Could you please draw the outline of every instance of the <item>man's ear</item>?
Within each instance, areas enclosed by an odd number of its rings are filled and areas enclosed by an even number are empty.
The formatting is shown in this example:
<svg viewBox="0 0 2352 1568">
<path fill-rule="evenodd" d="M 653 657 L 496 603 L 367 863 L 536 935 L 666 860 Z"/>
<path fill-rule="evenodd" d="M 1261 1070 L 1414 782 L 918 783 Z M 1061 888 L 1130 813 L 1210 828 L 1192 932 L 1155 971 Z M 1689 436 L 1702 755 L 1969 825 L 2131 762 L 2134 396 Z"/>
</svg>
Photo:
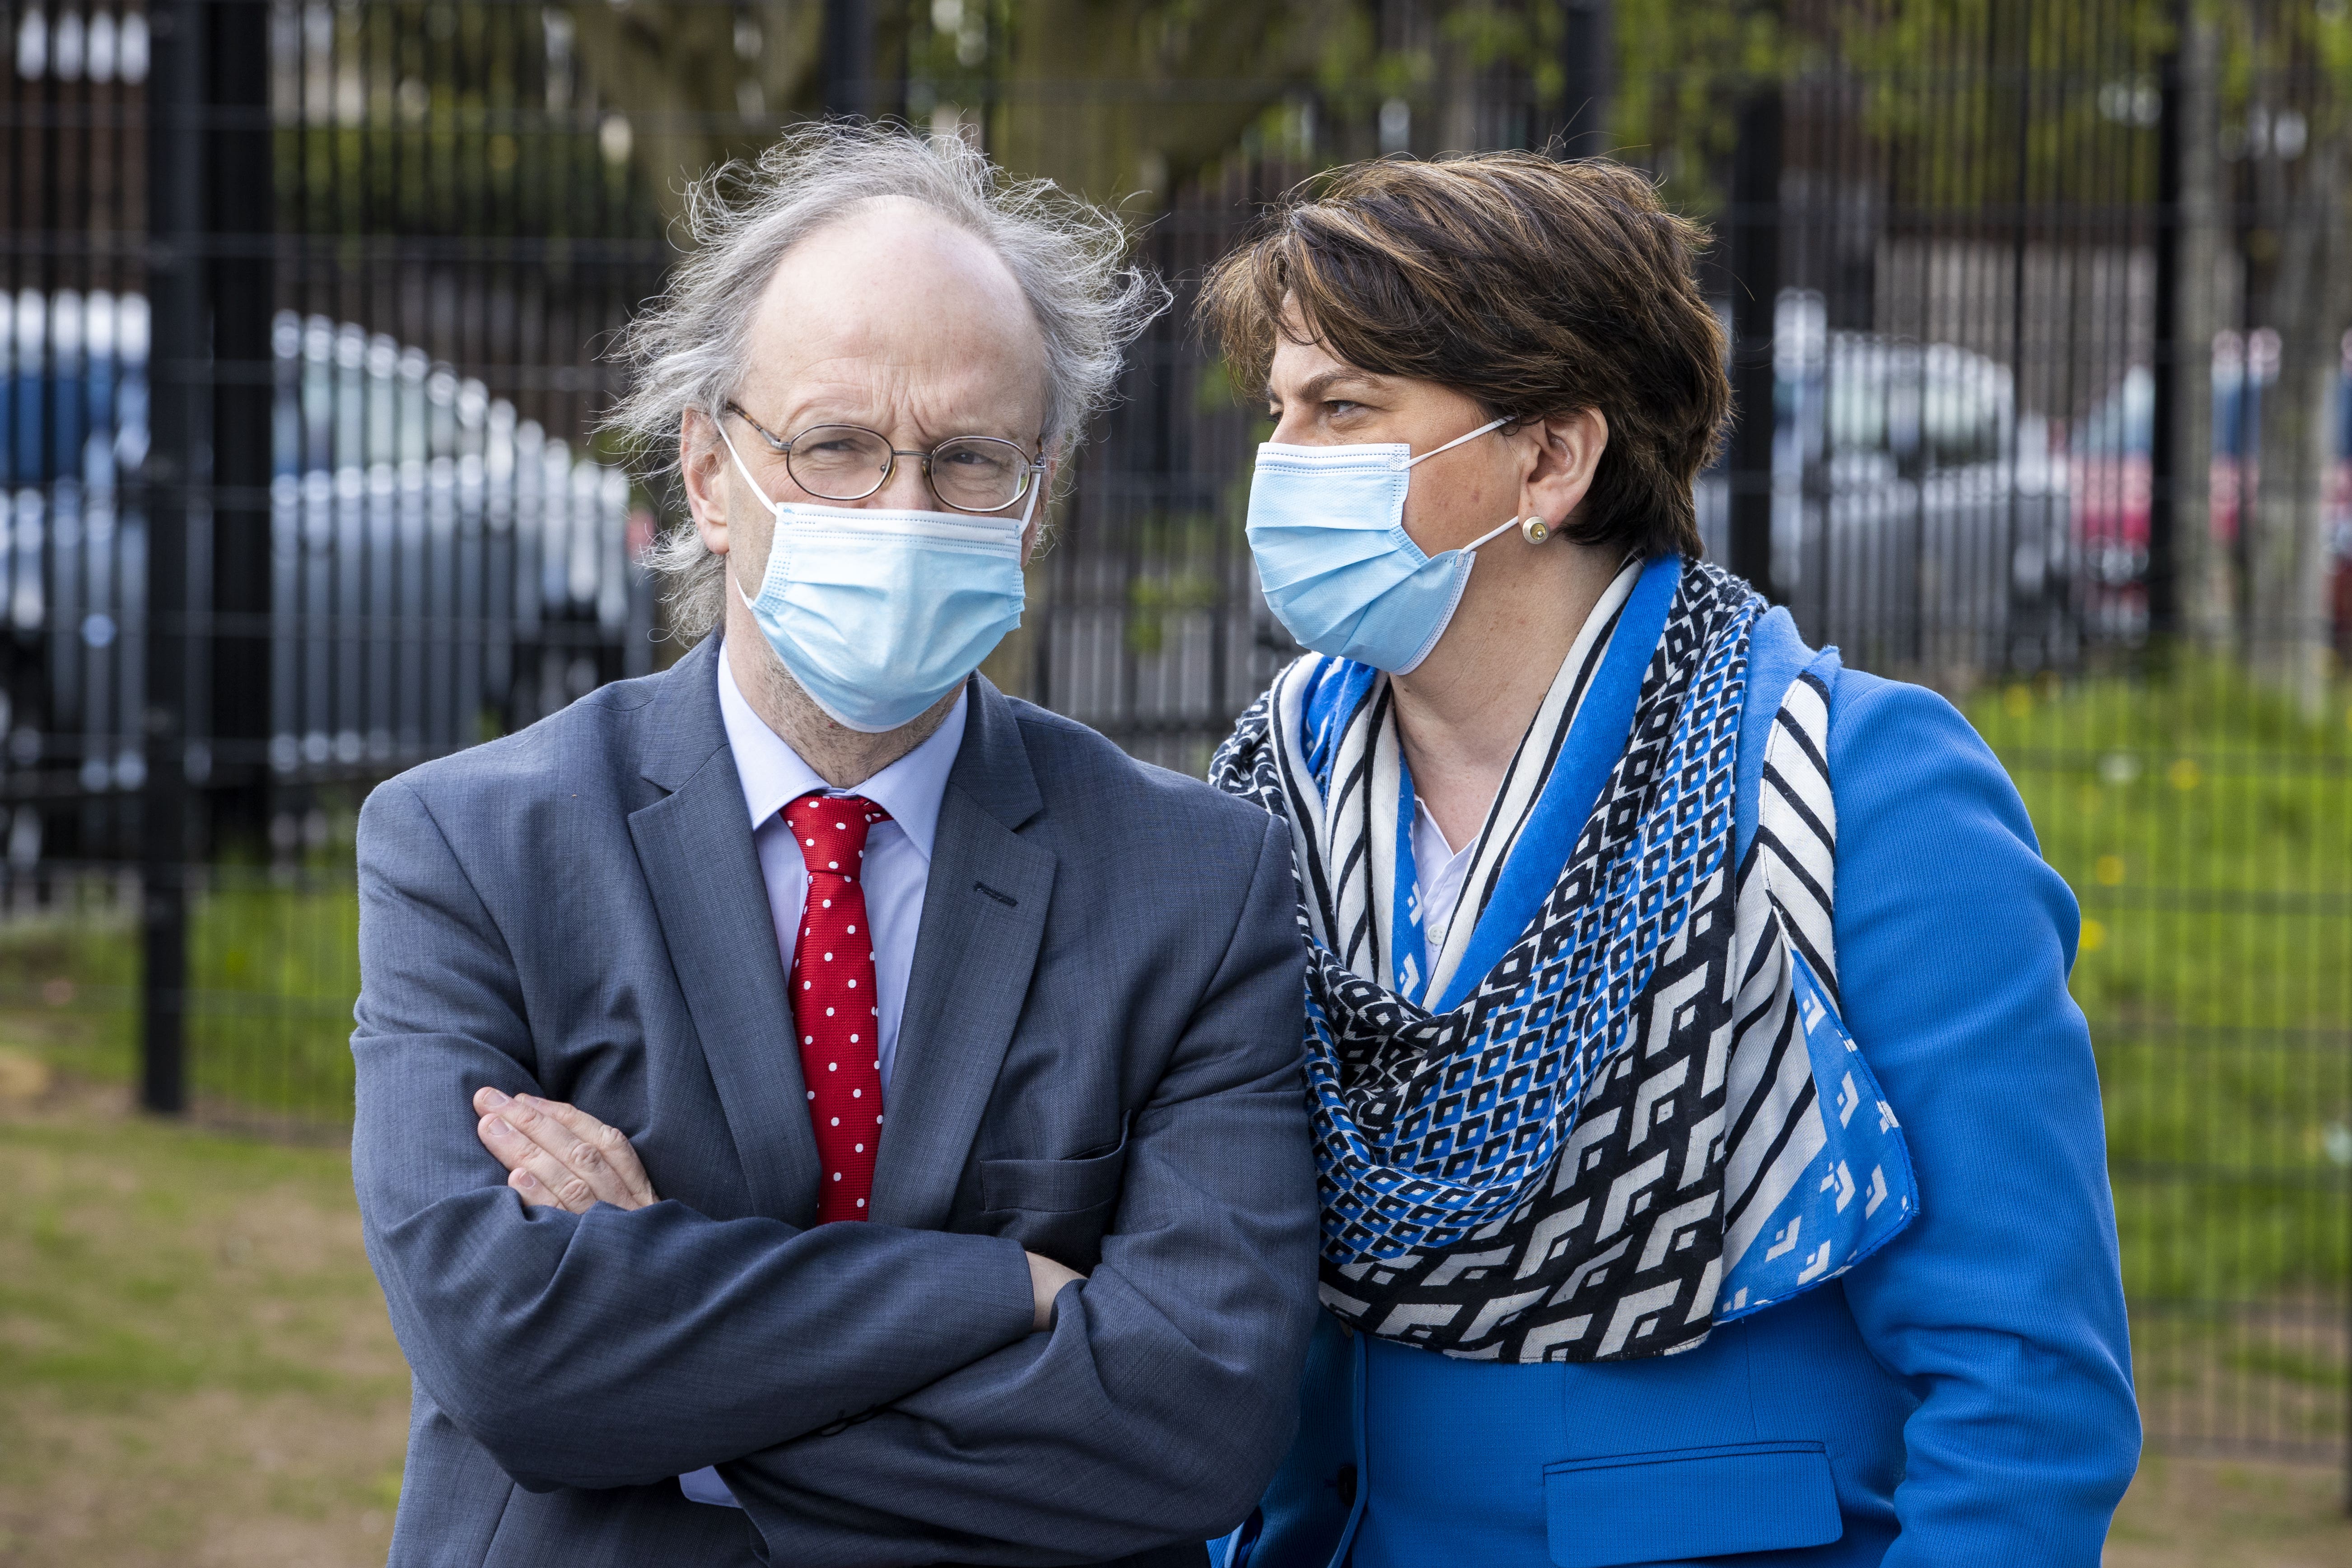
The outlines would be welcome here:
<svg viewBox="0 0 2352 1568">
<path fill-rule="evenodd" d="M 726 554 L 730 548 L 726 488 L 720 475 L 723 449 L 715 437 L 715 427 L 702 410 L 688 409 L 680 421 L 679 455 L 681 477 L 690 512 L 705 547 L 715 554 Z"/>
<path fill-rule="evenodd" d="M 1533 421 L 1520 427 L 1517 435 L 1531 444 L 1519 504 L 1521 515 L 1539 517 L 1557 532 L 1582 505 L 1610 437 L 1606 417 L 1598 408 L 1587 408 Z"/>
</svg>

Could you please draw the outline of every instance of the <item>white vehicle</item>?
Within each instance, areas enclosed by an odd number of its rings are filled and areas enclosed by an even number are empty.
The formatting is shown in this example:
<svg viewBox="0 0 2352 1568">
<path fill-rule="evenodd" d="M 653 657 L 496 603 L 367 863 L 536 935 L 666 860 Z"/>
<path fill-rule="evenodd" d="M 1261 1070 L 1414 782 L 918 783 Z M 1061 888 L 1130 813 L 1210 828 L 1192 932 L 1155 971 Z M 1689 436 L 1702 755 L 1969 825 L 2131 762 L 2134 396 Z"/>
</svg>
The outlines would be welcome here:
<svg viewBox="0 0 2352 1568">
<path fill-rule="evenodd" d="M 1821 294 L 1790 289 L 1776 301 L 1772 535 L 1775 584 L 1812 641 L 1838 643 L 1853 663 L 1934 678 L 2068 662 L 2079 637 L 2068 601 L 2073 563 L 2065 461 L 2053 453 L 2051 423 L 2040 413 L 2019 414 L 2011 368 L 1956 344 L 1907 342 L 1878 333 L 1829 329 Z"/>
</svg>

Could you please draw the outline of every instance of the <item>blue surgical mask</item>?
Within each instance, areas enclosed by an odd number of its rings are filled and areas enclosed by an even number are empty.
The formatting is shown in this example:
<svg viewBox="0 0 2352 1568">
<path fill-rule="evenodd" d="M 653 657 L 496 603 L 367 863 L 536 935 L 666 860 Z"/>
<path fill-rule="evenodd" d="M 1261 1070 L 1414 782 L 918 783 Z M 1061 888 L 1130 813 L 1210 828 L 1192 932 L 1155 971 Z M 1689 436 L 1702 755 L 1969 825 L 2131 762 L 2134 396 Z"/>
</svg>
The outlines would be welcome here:
<svg viewBox="0 0 2352 1568">
<path fill-rule="evenodd" d="M 774 502 L 752 480 L 722 426 L 719 431 L 745 481 L 768 504 L 777 521 L 759 594 L 746 596 L 730 567 L 726 574 L 783 666 L 823 710 L 847 728 L 865 733 L 887 733 L 911 721 L 964 681 L 1020 619 L 1024 599 L 1022 542 L 1040 486 L 1034 486 L 1020 518 Z"/>
<path fill-rule="evenodd" d="M 1318 653 L 1356 660 L 1398 675 L 1413 670 L 1437 644 L 1459 603 L 1479 547 L 1519 523 L 1515 517 L 1465 547 L 1429 556 L 1408 536 L 1402 521 L 1412 466 L 1508 423 L 1499 418 L 1414 458 L 1404 444 L 1359 444 L 1309 447 L 1267 443 L 1259 447 L 1245 528 L 1265 594 L 1276 617 L 1300 644 Z"/>
</svg>

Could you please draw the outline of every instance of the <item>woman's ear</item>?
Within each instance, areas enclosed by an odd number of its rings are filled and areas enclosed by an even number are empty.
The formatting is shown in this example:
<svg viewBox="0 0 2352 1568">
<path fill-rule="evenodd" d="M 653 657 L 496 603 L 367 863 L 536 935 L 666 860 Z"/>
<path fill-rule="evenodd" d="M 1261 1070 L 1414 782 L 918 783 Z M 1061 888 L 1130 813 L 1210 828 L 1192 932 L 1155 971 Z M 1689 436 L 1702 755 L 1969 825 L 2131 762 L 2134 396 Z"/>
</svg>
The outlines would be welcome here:
<svg viewBox="0 0 2352 1568">
<path fill-rule="evenodd" d="M 681 421 L 679 442 L 680 472 L 690 512 L 705 547 L 715 554 L 726 554 L 730 549 L 729 524 L 724 485 L 719 482 L 722 448 L 715 435 L 715 427 L 702 410 L 688 409 Z"/>
<path fill-rule="evenodd" d="M 1586 408 L 1530 422 L 1517 433 L 1533 443 L 1519 503 L 1522 516 L 1538 516 L 1555 532 L 1561 529 L 1583 503 L 1608 443 L 1609 432 L 1606 417 L 1598 408 Z"/>
</svg>

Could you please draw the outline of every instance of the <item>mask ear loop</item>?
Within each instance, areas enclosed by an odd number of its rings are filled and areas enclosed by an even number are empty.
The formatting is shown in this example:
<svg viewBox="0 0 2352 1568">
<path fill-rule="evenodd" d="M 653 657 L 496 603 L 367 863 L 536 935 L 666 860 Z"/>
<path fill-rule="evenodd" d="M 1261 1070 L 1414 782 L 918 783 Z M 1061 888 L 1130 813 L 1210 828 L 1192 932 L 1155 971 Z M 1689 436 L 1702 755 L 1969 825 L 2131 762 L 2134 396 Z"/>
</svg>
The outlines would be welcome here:
<svg viewBox="0 0 2352 1568">
<path fill-rule="evenodd" d="M 742 462 L 739 452 L 725 430 L 723 417 L 713 419 L 714 426 L 738 471 L 754 494 L 773 512 L 779 505 L 762 490 Z"/>
<path fill-rule="evenodd" d="M 1507 416 L 1498 418 L 1419 456 L 1407 459 L 1402 466 L 1408 468 L 1419 463 L 1465 443 L 1509 423 Z"/>
<path fill-rule="evenodd" d="M 1540 544 L 1549 537 L 1549 527 L 1539 515 L 1531 515 L 1523 520 L 1516 516 L 1461 549 L 1465 554 L 1473 554 L 1479 548 L 1514 527 L 1517 527 L 1529 545 Z M 1496 429 L 1510 422 L 1507 416 L 1494 420 L 1403 464 L 1406 468 Z"/>
<path fill-rule="evenodd" d="M 1540 517 L 1529 517 L 1522 527 L 1522 520 L 1515 516 L 1466 545 L 1460 547 L 1463 554 L 1474 554 L 1480 547 L 1517 527 L 1529 535 L 1528 542 L 1535 544 L 1549 535 Z"/>
<path fill-rule="evenodd" d="M 1020 520 L 1020 528 L 1024 532 L 1029 525 L 1034 511 L 1039 493 L 1045 489 L 1045 473 L 1042 469 L 1032 472 L 1029 492 Z"/>
<path fill-rule="evenodd" d="M 723 416 L 713 419 L 713 425 L 739 473 L 751 491 L 768 507 L 772 515 L 779 513 L 779 505 L 768 497 L 750 473 L 724 427 Z M 723 568 L 723 573 L 739 599 L 742 601 L 746 608 L 756 610 L 750 596 L 745 595 L 733 573 L 730 560 Z"/>
</svg>

